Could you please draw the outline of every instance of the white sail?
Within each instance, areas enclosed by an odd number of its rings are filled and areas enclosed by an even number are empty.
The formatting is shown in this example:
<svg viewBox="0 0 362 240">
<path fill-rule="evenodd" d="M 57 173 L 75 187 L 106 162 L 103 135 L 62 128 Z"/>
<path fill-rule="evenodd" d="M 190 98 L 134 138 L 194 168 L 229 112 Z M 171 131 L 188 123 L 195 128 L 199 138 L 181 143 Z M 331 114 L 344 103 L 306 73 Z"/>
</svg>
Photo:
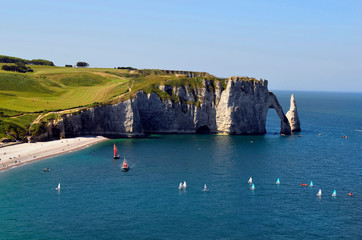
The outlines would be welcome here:
<svg viewBox="0 0 362 240">
<path fill-rule="evenodd" d="M 317 194 L 318 197 L 321 197 L 322 196 L 322 192 L 320 188 L 319 191 Z"/>
<path fill-rule="evenodd" d="M 187 187 L 186 182 L 187 181 L 184 181 L 183 186 L 183 188 L 186 188 Z"/>
<path fill-rule="evenodd" d="M 182 181 L 181 183 L 180 181 L 179 188 L 180 189 L 184 188 L 183 187 Z"/>
<path fill-rule="evenodd" d="M 204 189 L 207 189 L 207 187 L 205 183 L 204 185 Z"/>
<path fill-rule="evenodd" d="M 59 183 L 57 188 L 56 189 L 56 190 L 60 190 L 60 183 Z"/>
<path fill-rule="evenodd" d="M 248 181 L 249 184 L 252 184 L 252 177 L 250 177 Z"/>
</svg>

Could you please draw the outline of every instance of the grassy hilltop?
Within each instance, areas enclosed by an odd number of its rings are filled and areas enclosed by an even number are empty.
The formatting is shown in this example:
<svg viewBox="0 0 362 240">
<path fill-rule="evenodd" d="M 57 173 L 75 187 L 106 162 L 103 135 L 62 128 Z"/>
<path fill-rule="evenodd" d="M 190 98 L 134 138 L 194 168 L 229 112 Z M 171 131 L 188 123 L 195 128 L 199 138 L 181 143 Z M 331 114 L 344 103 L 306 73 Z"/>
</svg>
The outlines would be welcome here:
<svg viewBox="0 0 362 240">
<path fill-rule="evenodd" d="M 219 81 L 224 85 L 226 80 L 220 79 L 206 73 L 158 70 L 139 70 L 127 69 L 59 67 L 47 65 L 25 65 L 31 68 L 33 72 L 20 73 L 0 70 L 0 139 L 8 138 L 15 139 L 22 139 L 28 135 L 39 134 L 46 125 L 47 121 L 52 118 L 60 118 L 63 114 L 76 112 L 86 108 L 103 104 L 111 104 L 128 99 L 135 95 L 137 91 L 141 89 L 147 93 L 156 92 L 162 98 L 166 98 L 178 101 L 177 97 L 160 91 L 157 86 L 162 84 L 166 84 L 174 86 L 187 85 L 194 88 L 201 86 L 204 79 Z M 9 63 L 0 63 L 0 68 L 5 64 L 9 65 Z M 256 80 L 254 79 L 245 78 L 251 80 Z"/>
</svg>

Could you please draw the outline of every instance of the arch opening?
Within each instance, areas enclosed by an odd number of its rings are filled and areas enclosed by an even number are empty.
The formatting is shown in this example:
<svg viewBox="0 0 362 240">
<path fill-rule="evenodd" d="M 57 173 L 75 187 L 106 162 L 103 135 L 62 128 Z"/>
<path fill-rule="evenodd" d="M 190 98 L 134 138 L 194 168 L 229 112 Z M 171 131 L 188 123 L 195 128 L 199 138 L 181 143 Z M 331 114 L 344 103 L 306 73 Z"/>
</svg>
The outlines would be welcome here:
<svg viewBox="0 0 362 240">
<path fill-rule="evenodd" d="M 207 125 L 203 125 L 196 129 L 196 134 L 210 134 L 210 129 Z"/>
<path fill-rule="evenodd" d="M 281 122 L 281 121 L 277 112 L 274 108 L 269 108 L 267 112 L 266 122 L 265 129 L 267 134 L 280 134 Z"/>
</svg>

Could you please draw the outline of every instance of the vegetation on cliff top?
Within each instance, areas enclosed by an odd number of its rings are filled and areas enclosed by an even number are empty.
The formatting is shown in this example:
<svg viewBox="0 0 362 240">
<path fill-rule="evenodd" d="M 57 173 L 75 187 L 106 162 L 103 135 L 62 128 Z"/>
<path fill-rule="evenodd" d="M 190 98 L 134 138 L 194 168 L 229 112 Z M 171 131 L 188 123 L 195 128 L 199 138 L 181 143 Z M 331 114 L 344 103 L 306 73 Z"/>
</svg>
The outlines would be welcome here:
<svg viewBox="0 0 362 240">
<path fill-rule="evenodd" d="M 205 79 L 220 83 L 225 88 L 225 79 L 220 79 L 206 73 L 196 72 L 144 69 L 138 70 L 131 68 L 75 68 L 51 66 L 52 62 L 42 60 L 40 65 L 31 65 L 33 72 L 20 73 L 0 70 L 0 140 L 4 138 L 21 139 L 30 134 L 40 133 L 49 119 L 49 115 L 53 112 L 70 112 L 75 113 L 89 107 L 98 106 L 104 104 L 111 104 L 126 100 L 135 96 L 138 91 L 142 90 L 147 93 L 156 92 L 162 99 L 170 99 L 177 102 L 178 98 L 159 89 L 159 85 L 168 85 L 173 87 L 184 86 L 194 89 L 201 87 Z M 0 62 L 0 66 L 14 62 L 25 62 L 34 64 L 34 60 L 26 60 L 4 56 L 0 56 Z M 250 78 L 244 80 L 256 80 Z"/>
<path fill-rule="evenodd" d="M 12 57 L 10 56 L 0 55 L 0 63 L 20 63 L 34 65 L 43 65 L 54 66 L 53 62 L 46 60 L 42 59 L 38 59 L 28 60 L 20 58 Z"/>
</svg>

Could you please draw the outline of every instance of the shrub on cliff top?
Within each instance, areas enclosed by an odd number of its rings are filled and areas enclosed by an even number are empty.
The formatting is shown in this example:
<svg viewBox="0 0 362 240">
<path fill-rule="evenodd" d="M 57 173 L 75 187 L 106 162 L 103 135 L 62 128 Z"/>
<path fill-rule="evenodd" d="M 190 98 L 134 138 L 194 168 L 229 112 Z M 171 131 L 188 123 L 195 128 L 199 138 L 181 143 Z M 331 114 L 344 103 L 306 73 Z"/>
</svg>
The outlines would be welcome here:
<svg viewBox="0 0 362 240">
<path fill-rule="evenodd" d="M 1 69 L 5 71 L 10 71 L 24 73 L 29 72 L 33 72 L 33 71 L 30 67 L 26 67 L 26 65 L 22 62 L 16 62 L 15 65 L 2 65 L 2 68 Z"/>
<path fill-rule="evenodd" d="M 76 66 L 79 67 L 87 67 L 90 65 L 86 62 L 77 62 Z"/>
</svg>

